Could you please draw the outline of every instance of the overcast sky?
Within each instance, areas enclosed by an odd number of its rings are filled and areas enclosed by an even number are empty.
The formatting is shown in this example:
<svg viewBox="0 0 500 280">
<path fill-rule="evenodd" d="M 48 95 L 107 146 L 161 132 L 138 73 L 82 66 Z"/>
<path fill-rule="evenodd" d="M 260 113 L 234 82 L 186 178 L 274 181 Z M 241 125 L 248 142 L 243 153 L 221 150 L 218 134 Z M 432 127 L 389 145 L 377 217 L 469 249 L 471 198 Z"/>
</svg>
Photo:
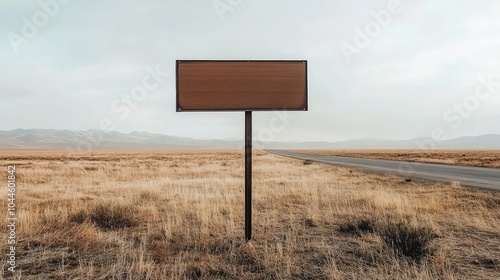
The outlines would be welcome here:
<svg viewBox="0 0 500 280">
<path fill-rule="evenodd" d="M 309 111 L 278 116 L 271 112 L 254 112 L 254 135 L 262 140 L 295 141 L 316 140 L 335 141 L 362 137 L 400 139 L 437 136 L 444 138 L 495 133 L 500 133 L 500 2 L 493 0 L 472 1 L 456 0 L 305 1 L 292 0 L 268 1 L 261 0 L 135 1 L 88 1 L 48 0 L 35 1 L 1 0 L 0 5 L 0 29 L 2 37 L 0 48 L 0 130 L 23 128 L 41 128 L 78 130 L 97 129 L 103 124 L 121 132 L 144 131 L 197 138 L 243 138 L 244 113 L 175 113 L 175 59 L 304 59 L 309 61 Z M 140 98 L 132 96 L 133 90 L 143 86 L 146 78 L 148 89 Z"/>
</svg>

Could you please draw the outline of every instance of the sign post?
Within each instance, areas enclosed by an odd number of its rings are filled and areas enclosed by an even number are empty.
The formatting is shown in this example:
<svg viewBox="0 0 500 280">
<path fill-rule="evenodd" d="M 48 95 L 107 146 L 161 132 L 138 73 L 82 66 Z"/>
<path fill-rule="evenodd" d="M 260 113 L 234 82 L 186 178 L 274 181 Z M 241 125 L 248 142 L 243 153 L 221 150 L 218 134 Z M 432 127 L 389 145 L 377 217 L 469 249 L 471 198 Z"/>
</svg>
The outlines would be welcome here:
<svg viewBox="0 0 500 280">
<path fill-rule="evenodd" d="M 252 232 L 252 111 L 245 111 L 245 236 L 246 240 L 251 240 Z"/>
<path fill-rule="evenodd" d="M 252 239 L 252 111 L 274 111 L 278 110 L 299 111 L 307 111 L 307 61 L 294 61 L 232 60 L 176 60 L 176 112 L 217 111 L 245 111 L 245 237 L 247 241 Z"/>
</svg>

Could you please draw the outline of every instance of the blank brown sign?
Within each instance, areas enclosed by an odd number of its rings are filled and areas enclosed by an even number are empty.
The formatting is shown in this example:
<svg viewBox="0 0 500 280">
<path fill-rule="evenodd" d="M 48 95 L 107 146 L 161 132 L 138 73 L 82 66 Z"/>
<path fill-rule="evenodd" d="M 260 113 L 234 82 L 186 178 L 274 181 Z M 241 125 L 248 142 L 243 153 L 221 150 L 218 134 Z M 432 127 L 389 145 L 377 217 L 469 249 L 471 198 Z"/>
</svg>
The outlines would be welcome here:
<svg viewBox="0 0 500 280">
<path fill-rule="evenodd" d="M 176 69 L 177 97 L 177 111 L 246 111 L 269 110 L 294 110 L 307 111 L 307 61 L 202 61 L 178 60 Z"/>
</svg>

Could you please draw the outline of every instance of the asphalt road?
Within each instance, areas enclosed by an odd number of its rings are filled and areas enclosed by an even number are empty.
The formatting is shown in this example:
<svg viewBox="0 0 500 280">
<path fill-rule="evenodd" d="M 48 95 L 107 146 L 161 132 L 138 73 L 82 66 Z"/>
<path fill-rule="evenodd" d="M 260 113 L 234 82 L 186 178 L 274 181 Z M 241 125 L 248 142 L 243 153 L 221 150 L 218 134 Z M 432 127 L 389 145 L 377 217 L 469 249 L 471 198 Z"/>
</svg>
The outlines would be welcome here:
<svg viewBox="0 0 500 280">
<path fill-rule="evenodd" d="M 308 154 L 282 150 L 266 150 L 269 152 L 278 155 L 305 160 L 308 159 L 317 162 L 359 168 L 371 171 L 399 175 L 406 178 L 431 180 L 442 182 L 459 182 L 463 186 L 477 187 L 500 191 L 500 169 L 490 168 L 457 166 L 399 161 L 383 160 L 320 155 Z"/>
</svg>

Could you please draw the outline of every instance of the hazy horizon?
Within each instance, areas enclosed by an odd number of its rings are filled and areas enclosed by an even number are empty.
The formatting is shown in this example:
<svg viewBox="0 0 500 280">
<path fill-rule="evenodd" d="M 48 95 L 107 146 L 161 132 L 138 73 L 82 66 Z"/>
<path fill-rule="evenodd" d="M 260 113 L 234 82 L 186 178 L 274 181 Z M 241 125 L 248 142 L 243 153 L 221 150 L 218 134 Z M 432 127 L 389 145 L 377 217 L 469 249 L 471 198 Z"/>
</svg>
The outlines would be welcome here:
<svg viewBox="0 0 500 280">
<path fill-rule="evenodd" d="M 312 3 L 297 1 L 238 1 L 216 0 L 196 4 L 190 3 L 122 1 L 118 4 L 92 1 L 43 0 L 39 2 L 21 2 L 9 0 L 0 3 L 0 27 L 3 35 L 0 47 L 0 103 L 1 131 L 19 128 L 84 130 L 108 127 L 122 133 L 140 131 L 200 139 L 242 139 L 244 126 L 244 112 L 204 113 L 175 113 L 175 61 L 179 59 L 308 59 L 309 112 L 254 112 L 254 136 L 263 141 L 339 141 L 362 138 L 377 138 L 401 140 L 423 137 L 444 139 L 500 133 L 500 71 L 496 65 L 500 58 L 500 40 L 498 36 L 500 4 L 491 0 L 478 2 L 462 1 L 419 2 L 407 0 L 334 2 L 323 0 Z"/>
<path fill-rule="evenodd" d="M 81 132 L 86 132 L 99 131 L 105 133 L 119 133 L 124 135 L 128 135 L 136 133 L 142 133 L 176 137 L 181 138 L 189 138 L 195 140 L 209 140 L 240 141 L 244 141 L 244 137 L 233 137 L 219 138 L 215 137 L 209 138 L 204 138 L 186 137 L 178 135 L 172 134 L 156 133 L 154 132 L 137 130 L 128 132 L 121 132 L 114 130 L 89 129 L 81 130 L 56 129 L 44 128 L 15 128 L 17 129 L 5 130 L 0 130 L 0 132 L 6 132 L 20 130 L 35 131 L 39 130 L 48 131 L 54 131 L 58 132 L 62 131 Z M 275 140 L 275 142 L 287 142 L 291 143 L 310 142 L 329 142 L 333 143 L 338 142 L 344 142 L 360 140 L 371 140 L 394 141 L 409 141 L 417 139 L 426 139 L 426 136 L 418 136 L 416 137 L 399 139 L 395 138 L 367 137 L 342 139 L 330 141 L 326 140 L 312 140 L 308 141 L 296 140 L 285 140 L 281 141 Z M 466 137 L 480 137 L 492 135 L 495 136 L 500 136 L 500 134 L 491 133 L 491 134 L 468 135 L 447 139 L 445 140 L 452 140 L 461 138 Z M 274 142 L 272 141 L 267 141 L 259 139 L 254 134 L 253 141 L 264 142 Z M 99 138 L 98 135 L 94 135 L 96 139 Z M 439 143 L 439 140 L 434 141 Z"/>
</svg>

